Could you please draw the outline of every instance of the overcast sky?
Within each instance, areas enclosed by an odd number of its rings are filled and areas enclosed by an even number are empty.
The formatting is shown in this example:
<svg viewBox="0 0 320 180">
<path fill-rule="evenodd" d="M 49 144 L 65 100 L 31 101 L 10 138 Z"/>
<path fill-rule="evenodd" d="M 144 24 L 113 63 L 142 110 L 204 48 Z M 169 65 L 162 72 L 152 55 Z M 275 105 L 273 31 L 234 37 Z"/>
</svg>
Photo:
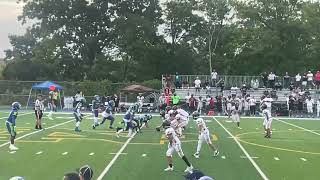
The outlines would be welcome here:
<svg viewBox="0 0 320 180">
<path fill-rule="evenodd" d="M 24 27 L 19 23 L 17 19 L 18 15 L 20 15 L 22 10 L 22 6 L 21 4 L 17 4 L 16 0 L 0 0 L 0 58 L 4 58 L 4 50 L 9 48 L 11 47 L 9 42 L 8 35 L 13 34 L 23 34 L 25 31 L 26 27 Z"/>
</svg>

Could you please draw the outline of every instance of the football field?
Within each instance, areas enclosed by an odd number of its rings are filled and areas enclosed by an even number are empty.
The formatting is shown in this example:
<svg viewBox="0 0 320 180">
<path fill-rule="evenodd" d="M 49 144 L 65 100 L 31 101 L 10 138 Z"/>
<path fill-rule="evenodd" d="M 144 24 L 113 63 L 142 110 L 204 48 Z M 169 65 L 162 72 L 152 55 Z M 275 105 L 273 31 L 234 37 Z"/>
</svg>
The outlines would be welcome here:
<svg viewBox="0 0 320 180">
<path fill-rule="evenodd" d="M 42 131 L 34 131 L 34 112 L 21 112 L 18 117 L 17 124 L 17 137 L 16 146 L 21 148 L 17 151 L 9 151 L 7 142 L 9 137 L 4 125 L 8 112 L 0 112 L 0 180 L 6 180 L 14 176 L 21 176 L 28 180 L 60 180 L 65 173 L 74 171 L 81 166 L 87 164 L 94 169 L 94 179 L 105 180 L 176 180 L 185 179 L 183 170 L 187 167 L 177 154 L 174 154 L 174 172 L 163 172 L 167 165 L 165 154 L 167 149 L 167 142 L 162 132 L 156 132 L 155 127 L 161 123 L 160 117 L 153 117 L 150 128 L 145 128 L 132 139 L 128 139 L 125 131 L 119 139 L 115 135 L 115 131 L 108 128 L 108 123 L 95 129 L 91 129 L 92 119 L 91 115 L 86 116 L 81 125 L 82 133 L 74 133 L 74 119 L 72 113 L 58 113 L 54 115 L 55 120 L 50 120 L 44 117 L 43 122 L 46 129 Z M 200 158 L 196 159 L 192 156 L 196 150 L 198 134 L 195 123 L 190 121 L 189 126 L 181 139 L 183 151 L 195 168 L 200 170 L 205 174 L 213 177 L 217 180 L 257 180 L 261 179 L 282 180 L 318 180 L 320 176 L 320 140 L 320 120 L 274 119 L 272 127 L 273 134 L 271 139 L 265 139 L 261 118 L 241 118 L 241 129 L 238 129 L 232 121 L 224 117 L 204 117 L 211 134 L 213 142 L 219 146 L 220 155 L 214 159 L 208 146 L 204 144 L 201 151 Z M 122 116 L 117 116 L 115 126 L 121 121 Z"/>
</svg>

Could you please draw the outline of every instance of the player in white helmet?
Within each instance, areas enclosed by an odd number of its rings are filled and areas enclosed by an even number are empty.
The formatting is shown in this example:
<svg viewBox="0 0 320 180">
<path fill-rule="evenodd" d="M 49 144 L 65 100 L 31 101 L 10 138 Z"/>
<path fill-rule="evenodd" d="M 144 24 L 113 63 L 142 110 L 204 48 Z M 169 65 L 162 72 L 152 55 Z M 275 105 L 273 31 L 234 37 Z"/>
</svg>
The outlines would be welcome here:
<svg viewBox="0 0 320 180">
<path fill-rule="evenodd" d="M 213 144 L 210 138 L 210 133 L 203 118 L 198 117 L 201 115 L 197 112 L 194 112 L 193 115 L 194 118 L 198 127 L 199 132 L 198 141 L 197 149 L 195 154 L 194 155 L 195 158 L 199 158 L 200 156 L 200 152 L 202 145 L 203 142 L 206 142 L 213 151 L 214 152 L 213 155 L 214 157 L 218 156 L 219 152 L 217 146 Z"/>
<path fill-rule="evenodd" d="M 169 140 L 168 149 L 166 153 L 167 158 L 168 162 L 168 167 L 163 171 L 173 171 L 173 160 L 172 155 L 175 150 L 179 156 L 179 157 L 183 159 L 187 166 L 185 172 L 192 172 L 193 168 L 193 167 L 184 154 L 181 147 L 181 142 L 178 137 L 174 129 L 172 128 L 168 128 L 167 130 L 166 128 L 165 134 L 168 140 Z"/>
</svg>

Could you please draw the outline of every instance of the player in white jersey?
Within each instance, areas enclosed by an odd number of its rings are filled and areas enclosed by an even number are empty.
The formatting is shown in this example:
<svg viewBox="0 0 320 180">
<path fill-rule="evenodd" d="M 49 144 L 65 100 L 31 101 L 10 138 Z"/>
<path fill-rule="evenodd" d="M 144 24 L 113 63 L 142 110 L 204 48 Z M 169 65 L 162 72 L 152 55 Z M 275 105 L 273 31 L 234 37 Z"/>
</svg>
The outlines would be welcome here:
<svg viewBox="0 0 320 180">
<path fill-rule="evenodd" d="M 179 120 L 180 123 L 179 126 L 180 127 L 184 129 L 185 129 L 188 124 L 189 120 L 189 113 L 186 111 L 182 109 L 177 107 L 178 106 L 174 106 L 173 109 L 176 113 L 177 114 L 179 114 L 180 115 Z"/>
<path fill-rule="evenodd" d="M 144 100 L 144 96 L 142 96 L 142 93 L 139 93 L 139 96 L 137 96 L 137 102 L 139 106 L 138 107 L 138 113 L 142 113 L 142 109 Z"/>
<path fill-rule="evenodd" d="M 168 167 L 163 171 L 173 171 L 173 160 L 172 156 L 174 151 L 176 151 L 179 156 L 179 157 L 183 159 L 187 166 L 185 172 L 192 172 L 193 168 L 193 167 L 184 154 L 181 147 L 181 142 L 178 137 L 174 129 L 172 128 L 168 128 L 167 130 L 166 128 L 165 134 L 168 140 L 169 140 L 168 149 L 166 153 L 167 158 L 168 162 Z"/>
<path fill-rule="evenodd" d="M 261 105 L 264 104 L 268 107 L 267 108 L 270 112 L 271 114 L 272 110 L 272 105 L 273 99 L 269 96 L 271 95 L 267 95 L 267 97 L 262 100 Z"/>
<path fill-rule="evenodd" d="M 241 129 L 240 126 L 240 112 L 239 105 L 237 103 L 233 103 L 231 109 L 231 116 L 232 120 L 236 123 L 238 128 Z"/>
<path fill-rule="evenodd" d="M 266 132 L 265 138 L 271 138 L 271 129 L 272 119 L 271 112 L 267 109 L 267 105 L 263 104 L 261 107 L 263 116 L 264 116 L 264 120 L 263 125 Z"/>
<path fill-rule="evenodd" d="M 204 120 L 198 116 L 200 116 L 201 115 L 194 111 L 193 116 L 197 124 L 199 132 L 198 141 L 197 149 L 195 154 L 194 155 L 195 158 L 199 158 L 200 156 L 200 152 L 202 145 L 203 142 L 206 142 L 213 151 L 214 152 L 213 155 L 214 157 L 218 156 L 219 152 L 217 146 L 215 146 L 212 142 L 210 138 L 210 133 L 206 125 Z"/>
<path fill-rule="evenodd" d="M 311 116 L 309 115 L 313 116 L 313 110 L 314 100 L 310 97 L 308 97 L 305 102 L 306 103 L 308 116 Z"/>
</svg>

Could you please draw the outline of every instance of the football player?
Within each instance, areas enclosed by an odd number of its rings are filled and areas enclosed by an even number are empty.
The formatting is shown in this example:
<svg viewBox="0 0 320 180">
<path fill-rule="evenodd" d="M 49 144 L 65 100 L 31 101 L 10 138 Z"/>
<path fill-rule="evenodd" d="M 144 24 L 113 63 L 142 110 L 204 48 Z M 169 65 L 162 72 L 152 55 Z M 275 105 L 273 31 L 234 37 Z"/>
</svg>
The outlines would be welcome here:
<svg viewBox="0 0 320 180">
<path fill-rule="evenodd" d="M 160 124 L 157 128 L 156 126 L 156 131 L 160 131 L 162 127 L 163 128 L 165 129 L 169 127 L 170 127 L 170 121 L 171 123 L 169 112 L 171 109 L 170 105 L 169 107 L 168 105 L 166 108 L 166 111 L 161 111 L 160 113 L 160 117 L 161 115 L 163 122 L 162 120 L 161 126 Z"/>
<path fill-rule="evenodd" d="M 15 102 L 13 103 L 12 104 L 12 109 L 8 118 L 6 122 L 6 126 L 8 131 L 10 135 L 10 143 L 9 148 L 11 151 L 15 151 L 19 149 L 14 145 L 14 143 L 16 136 L 16 121 L 18 114 L 18 112 L 21 108 L 21 104 L 19 102 Z"/>
<path fill-rule="evenodd" d="M 40 130 L 38 129 L 43 129 L 42 126 L 41 122 L 43 114 L 44 108 L 43 99 L 42 95 L 38 95 L 37 100 L 35 102 L 35 109 L 34 107 L 35 111 L 36 120 L 35 125 L 36 123 L 35 128 L 35 129 Z"/>
<path fill-rule="evenodd" d="M 264 116 L 264 120 L 263 125 L 266 132 L 265 138 L 271 138 L 271 129 L 272 119 L 270 110 L 269 110 L 267 105 L 265 104 L 264 103 L 261 107 L 263 116 Z"/>
<path fill-rule="evenodd" d="M 193 115 L 194 118 L 198 127 L 199 132 L 198 141 L 197 149 L 195 154 L 194 155 L 195 158 L 199 158 L 200 156 L 200 152 L 202 145 L 203 142 L 206 142 L 213 151 L 213 156 L 216 157 L 220 154 L 219 153 L 217 146 L 215 146 L 212 142 L 210 138 L 210 133 L 206 125 L 205 121 L 201 118 L 200 119 L 200 115 L 198 112 L 194 112 Z"/>
<path fill-rule="evenodd" d="M 240 113 L 239 104 L 237 103 L 232 103 L 231 112 L 232 117 L 231 115 L 231 117 L 234 122 L 236 123 L 238 128 L 241 129 L 240 126 Z"/>
<path fill-rule="evenodd" d="M 139 92 L 139 95 L 137 97 L 138 109 L 138 113 L 142 113 L 142 109 L 143 105 L 144 97 L 141 92 L 140 94 Z"/>
<path fill-rule="evenodd" d="M 114 108 L 113 102 L 111 99 L 110 101 L 106 103 L 106 106 L 104 112 L 102 114 L 103 119 L 101 123 L 100 124 L 100 125 L 105 124 L 103 123 L 107 120 L 110 120 L 110 123 L 109 128 L 112 129 L 113 129 L 113 124 L 115 119 L 113 115 L 113 109 L 114 111 L 113 106 Z"/>
<path fill-rule="evenodd" d="M 81 113 L 81 109 L 83 106 L 85 102 L 85 100 L 82 96 L 82 98 L 79 98 L 76 105 L 74 109 L 74 112 L 73 113 L 76 120 L 75 127 L 76 125 L 75 130 L 75 132 L 81 132 L 80 128 L 80 124 L 83 118 L 83 114 Z"/>
<path fill-rule="evenodd" d="M 172 155 L 175 150 L 179 156 L 179 157 L 183 159 L 187 166 L 185 172 L 192 172 L 193 168 L 193 167 L 184 154 L 181 147 L 181 142 L 178 137 L 174 129 L 172 128 L 168 128 L 167 130 L 166 128 L 165 134 L 168 140 L 169 140 L 168 149 L 166 153 L 167 158 L 168 162 L 168 167 L 163 171 L 173 171 L 173 160 Z"/>
<path fill-rule="evenodd" d="M 127 131 L 128 129 L 128 133 L 127 137 L 129 137 L 133 138 L 133 126 L 132 122 L 134 115 L 133 107 L 130 107 L 124 116 L 123 121 L 124 126 L 121 128 L 117 128 L 116 133 L 116 135 L 119 139 L 119 134 L 124 131 Z"/>
<path fill-rule="evenodd" d="M 98 119 L 100 106 L 101 104 L 100 98 L 97 94 L 96 96 L 95 94 L 94 99 L 92 102 L 92 110 L 94 117 L 94 122 L 92 126 L 93 130 L 94 129 L 98 126 L 99 126 L 99 121 Z"/>
</svg>

